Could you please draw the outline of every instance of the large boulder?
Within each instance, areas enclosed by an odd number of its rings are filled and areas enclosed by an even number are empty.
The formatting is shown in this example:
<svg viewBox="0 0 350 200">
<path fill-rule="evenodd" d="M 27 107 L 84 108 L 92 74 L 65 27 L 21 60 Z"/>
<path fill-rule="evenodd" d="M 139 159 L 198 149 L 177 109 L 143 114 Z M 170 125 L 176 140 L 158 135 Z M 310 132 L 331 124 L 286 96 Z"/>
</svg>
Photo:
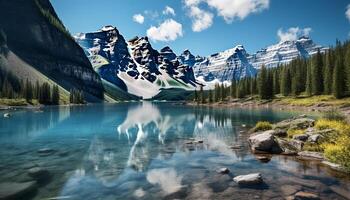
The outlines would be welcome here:
<svg viewBox="0 0 350 200">
<path fill-rule="evenodd" d="M 276 150 L 277 143 L 275 142 L 275 138 L 273 134 L 274 132 L 274 130 L 268 130 L 270 131 L 259 132 L 254 134 L 250 136 L 248 140 L 250 145 L 253 152 L 275 152 Z"/>
<path fill-rule="evenodd" d="M 283 154 L 291 155 L 295 155 L 300 151 L 302 150 L 304 143 L 302 141 L 296 140 L 289 140 L 278 138 L 276 140 L 278 144 L 278 146 Z"/>
<path fill-rule="evenodd" d="M 252 173 L 254 174 L 250 174 L 237 176 L 233 178 L 234 182 L 238 183 L 240 185 L 252 185 L 261 184 L 263 182 L 262 175 L 259 173 Z"/>
<path fill-rule="evenodd" d="M 11 199 L 17 199 L 26 197 L 37 190 L 37 186 L 35 181 L 30 181 L 32 182 L 15 183 L 17 182 L 8 182 L 0 183 L 0 200 Z"/>
</svg>

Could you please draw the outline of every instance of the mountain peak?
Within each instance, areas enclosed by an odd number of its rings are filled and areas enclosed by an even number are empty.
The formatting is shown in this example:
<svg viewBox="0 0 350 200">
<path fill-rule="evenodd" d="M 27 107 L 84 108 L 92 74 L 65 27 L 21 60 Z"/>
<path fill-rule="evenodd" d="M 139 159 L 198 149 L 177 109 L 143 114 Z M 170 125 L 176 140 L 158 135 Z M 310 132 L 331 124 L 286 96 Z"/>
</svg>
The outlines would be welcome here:
<svg viewBox="0 0 350 200">
<path fill-rule="evenodd" d="M 105 25 L 107 26 L 103 26 L 100 30 L 101 31 L 108 31 L 117 30 L 117 28 L 111 25 Z"/>
</svg>

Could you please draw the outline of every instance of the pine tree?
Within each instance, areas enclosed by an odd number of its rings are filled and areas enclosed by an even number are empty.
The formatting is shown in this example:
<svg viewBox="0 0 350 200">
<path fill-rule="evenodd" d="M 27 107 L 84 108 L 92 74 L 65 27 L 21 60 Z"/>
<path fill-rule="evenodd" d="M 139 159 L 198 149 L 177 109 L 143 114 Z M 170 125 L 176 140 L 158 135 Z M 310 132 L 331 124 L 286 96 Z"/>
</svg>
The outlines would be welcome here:
<svg viewBox="0 0 350 200">
<path fill-rule="evenodd" d="M 205 102 L 205 97 L 203 89 L 203 86 L 201 86 L 200 89 L 200 103 L 204 104 Z"/>
<path fill-rule="evenodd" d="M 307 67 L 307 72 L 306 77 L 307 75 L 306 82 L 306 92 L 308 96 L 311 96 L 312 94 L 312 78 L 311 67 L 310 62 L 308 62 Z"/>
<path fill-rule="evenodd" d="M 54 85 L 52 89 L 52 94 L 51 101 L 53 105 L 59 105 L 59 89 L 57 85 Z"/>
<path fill-rule="evenodd" d="M 338 99 L 342 98 L 344 94 L 344 71 L 343 64 L 341 58 L 338 57 L 336 61 L 336 62 L 333 74 L 333 86 L 332 88 L 333 92 L 332 92 L 334 96 Z"/>
<path fill-rule="evenodd" d="M 283 67 L 282 71 L 281 86 L 281 94 L 285 96 L 288 96 L 291 92 L 291 77 L 290 70 L 288 69 L 289 68 Z"/>
<path fill-rule="evenodd" d="M 279 77 L 278 70 L 274 70 L 273 77 L 273 93 L 275 94 L 279 94 L 280 92 L 280 82 Z"/>
<path fill-rule="evenodd" d="M 193 101 L 196 102 L 198 101 L 198 94 L 196 88 L 194 92 L 194 97 Z M 70 102 L 73 102 L 73 99 L 70 99 Z M 71 97 L 73 96 L 72 94 Z"/>
<path fill-rule="evenodd" d="M 266 66 L 262 66 L 258 76 L 258 85 L 259 95 L 261 99 L 268 99 L 269 97 L 268 93 L 267 92 L 266 85 L 267 87 L 267 81 L 268 77 L 266 68 L 264 67 Z"/>
<path fill-rule="evenodd" d="M 322 94 L 323 90 L 323 82 L 322 67 L 323 69 L 322 57 L 319 49 L 317 53 L 311 60 L 312 64 L 312 94 L 314 95 L 318 95 Z"/>
<path fill-rule="evenodd" d="M 346 44 L 346 51 L 345 58 L 344 62 L 347 76 L 346 75 L 347 91 L 350 92 L 350 44 L 349 40 Z"/>
<path fill-rule="evenodd" d="M 208 100 L 208 101 L 210 104 L 213 103 L 213 90 L 209 90 L 208 93 L 208 97 L 209 95 Z"/>
<path fill-rule="evenodd" d="M 331 94 L 332 92 L 332 84 L 333 70 L 333 66 L 332 55 L 330 51 L 329 51 L 325 54 L 325 58 L 324 73 L 324 94 Z"/>
<path fill-rule="evenodd" d="M 236 80 L 233 79 L 231 82 L 230 90 L 230 94 L 231 98 L 235 98 L 236 96 Z"/>
</svg>

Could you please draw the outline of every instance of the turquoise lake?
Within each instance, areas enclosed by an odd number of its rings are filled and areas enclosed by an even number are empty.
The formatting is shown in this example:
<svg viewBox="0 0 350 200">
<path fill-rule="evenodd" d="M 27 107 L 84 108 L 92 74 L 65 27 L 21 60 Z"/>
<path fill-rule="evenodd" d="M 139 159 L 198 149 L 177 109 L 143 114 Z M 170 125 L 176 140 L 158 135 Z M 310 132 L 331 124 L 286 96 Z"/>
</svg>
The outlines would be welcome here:
<svg viewBox="0 0 350 200">
<path fill-rule="evenodd" d="M 323 199 L 347 199 L 339 191 L 350 191 L 350 180 L 349 175 L 338 173 L 314 161 L 301 160 L 295 157 L 276 155 L 267 163 L 260 162 L 250 151 L 247 142 L 247 130 L 262 120 L 275 122 L 302 114 L 297 112 L 278 111 L 267 108 L 254 109 L 193 107 L 171 103 L 162 103 L 143 102 L 137 103 L 103 104 L 99 105 L 46 107 L 39 110 L 30 110 L 26 109 L 10 111 L 11 118 L 0 118 L 0 183 L 27 182 L 33 179 L 27 174 L 30 168 L 39 167 L 49 172 L 45 180 L 39 183 L 36 190 L 24 199 L 82 199 L 86 200 L 99 199 L 107 200 L 118 199 L 258 199 L 284 199 L 294 190 L 316 193 Z M 233 176 L 261 172 L 265 183 L 257 187 L 240 187 L 232 181 Z M 230 174 L 219 174 L 217 170 L 224 167 L 230 168 Z M 193 144 L 185 144 L 191 140 L 203 140 L 203 143 Z M 230 149 L 233 145 L 241 147 L 236 149 Z M 6 112 L 2 111 L 1 116 Z"/>
</svg>

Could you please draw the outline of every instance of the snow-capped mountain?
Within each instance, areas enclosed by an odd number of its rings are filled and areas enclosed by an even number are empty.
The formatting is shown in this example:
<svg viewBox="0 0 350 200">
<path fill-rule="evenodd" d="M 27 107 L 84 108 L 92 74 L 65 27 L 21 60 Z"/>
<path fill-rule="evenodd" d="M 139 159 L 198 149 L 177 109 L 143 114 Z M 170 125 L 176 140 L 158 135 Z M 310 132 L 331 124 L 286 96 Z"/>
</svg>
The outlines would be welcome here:
<svg viewBox="0 0 350 200">
<path fill-rule="evenodd" d="M 269 67 L 275 67 L 281 64 L 286 64 L 299 57 L 307 58 L 314 54 L 319 50 L 323 53 L 327 48 L 323 47 L 314 43 L 309 37 L 303 36 L 294 41 L 284 41 L 260 50 L 254 54 L 249 55 L 241 44 L 231 49 L 226 50 L 222 52 L 216 53 L 210 56 L 203 58 L 198 57 L 194 65 L 195 76 L 200 78 L 207 82 L 210 82 L 214 80 L 222 82 L 225 81 L 229 81 L 233 79 L 238 79 L 249 76 L 255 76 L 262 65 Z"/>
<path fill-rule="evenodd" d="M 307 58 L 314 54 L 319 50 L 323 52 L 327 49 L 319 45 L 316 45 L 310 38 L 306 36 L 301 36 L 298 40 L 292 41 L 283 41 L 279 43 L 260 50 L 254 54 L 248 57 L 249 62 L 256 68 L 259 69 L 263 64 L 267 67 L 275 67 L 280 64 L 284 64 L 288 63 L 294 59 L 300 57 Z"/>
<path fill-rule="evenodd" d="M 165 47 L 159 52 L 153 48 L 147 37 L 136 37 L 126 42 L 124 38 L 114 26 L 106 26 L 96 32 L 88 33 L 80 33 L 75 36 L 76 41 L 83 47 L 95 70 L 102 78 L 105 86 L 112 87 L 116 90 L 120 90 L 135 96 L 145 98 L 151 98 L 159 93 L 161 89 L 178 88 L 187 90 L 191 90 L 200 85 L 196 81 L 192 68 L 178 57 L 169 47 Z"/>
<path fill-rule="evenodd" d="M 208 57 L 202 59 L 198 59 L 199 61 L 194 64 L 194 70 L 196 77 L 202 77 L 207 83 L 216 79 L 220 81 L 229 81 L 233 79 L 237 80 L 244 77 L 250 76 L 254 76 L 257 74 L 257 70 L 250 64 L 247 58 L 248 55 L 242 45 L 237 46 L 228 50 L 214 54 Z"/>
</svg>

